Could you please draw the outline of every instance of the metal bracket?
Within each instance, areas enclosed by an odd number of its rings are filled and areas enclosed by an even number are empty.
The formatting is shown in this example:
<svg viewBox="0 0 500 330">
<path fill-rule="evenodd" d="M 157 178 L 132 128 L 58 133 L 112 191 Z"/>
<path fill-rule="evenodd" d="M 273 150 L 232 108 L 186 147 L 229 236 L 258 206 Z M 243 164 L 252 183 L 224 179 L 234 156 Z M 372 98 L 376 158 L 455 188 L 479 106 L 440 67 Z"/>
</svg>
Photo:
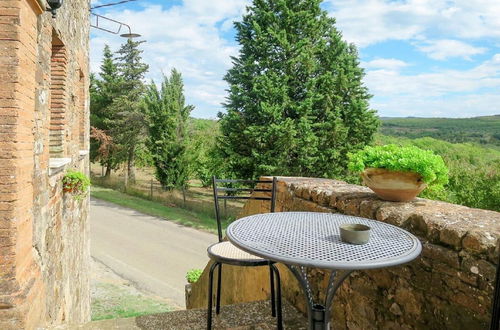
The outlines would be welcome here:
<svg viewBox="0 0 500 330">
<path fill-rule="evenodd" d="M 125 37 L 132 38 L 141 36 L 138 34 L 132 33 L 131 30 L 130 26 L 124 23 L 111 19 L 95 13 L 91 12 L 91 16 L 95 17 L 95 23 L 91 21 L 90 26 L 103 31 L 117 35 L 120 34 L 120 36 Z M 111 22 L 118 25 L 116 30 L 111 30 L 107 28 L 102 27 L 102 24 L 100 27 L 100 21 L 106 21 Z M 126 28 L 128 29 L 128 33 L 119 34 L 124 26 Z"/>
</svg>

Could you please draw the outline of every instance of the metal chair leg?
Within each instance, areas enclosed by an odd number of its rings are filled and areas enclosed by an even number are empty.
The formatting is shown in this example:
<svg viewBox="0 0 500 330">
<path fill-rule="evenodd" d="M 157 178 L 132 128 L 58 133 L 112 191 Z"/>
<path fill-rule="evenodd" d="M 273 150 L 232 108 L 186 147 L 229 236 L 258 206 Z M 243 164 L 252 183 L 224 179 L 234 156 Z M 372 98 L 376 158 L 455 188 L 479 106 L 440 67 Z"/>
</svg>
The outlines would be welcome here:
<svg viewBox="0 0 500 330">
<path fill-rule="evenodd" d="M 270 263 L 269 267 L 270 277 L 270 282 L 271 300 L 272 316 L 275 317 L 276 315 L 276 311 L 275 298 L 276 300 L 275 294 L 274 275 L 274 270 Z"/>
<path fill-rule="evenodd" d="M 209 271 L 208 295 L 207 318 L 207 330 L 211 330 L 212 328 L 212 308 L 213 288 L 213 273 L 215 269 L 219 264 L 218 262 L 214 262 L 211 267 Z"/>
<path fill-rule="evenodd" d="M 219 263 L 218 274 L 217 287 L 216 306 L 216 313 L 217 315 L 220 313 L 220 309 L 221 291 L 221 287 L 222 269 L 222 265 L 223 264 Z"/>
<path fill-rule="evenodd" d="M 273 268 L 275 276 L 276 276 L 277 298 L 276 308 L 277 310 L 277 329 L 279 330 L 283 330 L 282 309 L 281 284 L 280 277 L 280 276 L 278 268 L 273 264 L 270 266 Z"/>
</svg>

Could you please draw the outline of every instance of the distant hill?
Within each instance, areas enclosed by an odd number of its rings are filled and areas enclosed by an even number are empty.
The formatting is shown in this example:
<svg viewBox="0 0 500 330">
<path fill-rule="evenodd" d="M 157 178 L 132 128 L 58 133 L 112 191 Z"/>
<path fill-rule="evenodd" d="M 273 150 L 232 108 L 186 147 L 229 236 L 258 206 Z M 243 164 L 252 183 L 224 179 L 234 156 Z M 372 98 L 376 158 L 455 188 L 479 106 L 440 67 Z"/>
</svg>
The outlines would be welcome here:
<svg viewBox="0 0 500 330">
<path fill-rule="evenodd" d="M 473 142 L 485 145 L 492 145 L 500 147 L 500 115 L 494 115 L 492 116 L 485 116 L 470 118 L 425 118 L 409 117 L 405 118 L 385 117 L 381 118 L 382 124 L 380 132 L 385 135 L 412 138 L 431 137 L 455 143 Z"/>
</svg>

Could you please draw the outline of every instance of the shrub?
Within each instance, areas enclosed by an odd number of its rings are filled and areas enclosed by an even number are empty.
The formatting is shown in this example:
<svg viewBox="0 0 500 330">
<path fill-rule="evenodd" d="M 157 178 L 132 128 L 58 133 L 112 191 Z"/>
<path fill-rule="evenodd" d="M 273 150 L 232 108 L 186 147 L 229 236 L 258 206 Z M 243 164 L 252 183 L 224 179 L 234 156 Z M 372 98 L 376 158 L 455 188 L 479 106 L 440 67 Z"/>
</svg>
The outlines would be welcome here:
<svg viewBox="0 0 500 330">
<path fill-rule="evenodd" d="M 188 271 L 186 275 L 186 280 L 187 278 L 188 283 L 196 283 L 201 276 L 202 274 L 202 270 L 200 269 L 192 269 Z"/>
<path fill-rule="evenodd" d="M 435 154 L 429 150 L 424 150 L 413 146 L 403 147 L 392 144 L 387 145 L 373 147 L 369 146 L 355 153 L 349 154 L 349 169 L 354 172 L 362 172 L 366 168 L 382 168 L 395 171 L 414 172 L 421 175 L 423 181 L 430 186 L 441 187 L 448 182 L 448 170 L 441 156 Z"/>
<path fill-rule="evenodd" d="M 90 179 L 84 174 L 78 171 L 69 170 L 64 176 L 62 180 L 63 186 L 63 191 L 68 193 L 72 193 L 74 198 L 78 200 L 82 199 L 86 194 L 90 185 Z"/>
</svg>

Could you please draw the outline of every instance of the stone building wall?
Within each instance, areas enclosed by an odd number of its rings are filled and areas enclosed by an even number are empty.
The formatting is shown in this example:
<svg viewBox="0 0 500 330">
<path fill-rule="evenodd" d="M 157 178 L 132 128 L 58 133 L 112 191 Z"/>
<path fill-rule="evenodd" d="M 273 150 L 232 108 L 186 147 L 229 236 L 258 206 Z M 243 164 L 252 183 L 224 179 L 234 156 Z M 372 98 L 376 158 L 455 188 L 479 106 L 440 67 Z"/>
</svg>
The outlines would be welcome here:
<svg viewBox="0 0 500 330">
<path fill-rule="evenodd" d="M 380 200 L 367 188 L 333 180 L 302 178 L 279 178 L 277 205 L 277 211 L 300 211 L 335 212 L 374 219 L 402 227 L 418 236 L 423 246 L 421 257 L 404 266 L 377 270 L 355 271 L 345 282 L 337 294 L 334 304 L 333 325 L 336 329 L 488 329 L 495 273 L 499 250 L 498 245 L 500 234 L 500 213 L 422 199 L 406 203 L 389 202 Z M 223 266 L 222 304 L 267 299 L 269 294 L 269 278 L 267 267 L 251 268 Z M 305 313 L 305 298 L 296 281 L 286 268 L 279 264 L 282 277 L 284 297 Z M 186 298 L 188 308 L 205 308 L 206 304 L 208 265 L 200 280 L 192 286 Z M 313 285 L 313 292 L 322 296 L 327 282 L 327 277 L 322 269 L 314 269 L 309 272 Z M 251 201 L 245 205 L 244 215 L 266 212 L 269 208 L 261 201 Z"/>
<path fill-rule="evenodd" d="M 1 0 L 0 5 L 0 144 L 2 151 L 0 155 L 0 329 L 28 329 L 67 322 L 72 323 L 87 322 L 90 318 L 90 297 L 88 269 L 90 264 L 88 214 L 88 198 L 78 202 L 62 192 L 62 177 L 69 168 L 76 169 L 88 174 L 88 94 L 89 0 L 65 1 L 53 19 L 44 0 Z M 61 59 L 53 50 L 64 46 L 65 52 L 63 66 L 55 69 L 52 63 Z M 53 149 L 50 137 L 60 132 L 60 149 Z"/>
</svg>

